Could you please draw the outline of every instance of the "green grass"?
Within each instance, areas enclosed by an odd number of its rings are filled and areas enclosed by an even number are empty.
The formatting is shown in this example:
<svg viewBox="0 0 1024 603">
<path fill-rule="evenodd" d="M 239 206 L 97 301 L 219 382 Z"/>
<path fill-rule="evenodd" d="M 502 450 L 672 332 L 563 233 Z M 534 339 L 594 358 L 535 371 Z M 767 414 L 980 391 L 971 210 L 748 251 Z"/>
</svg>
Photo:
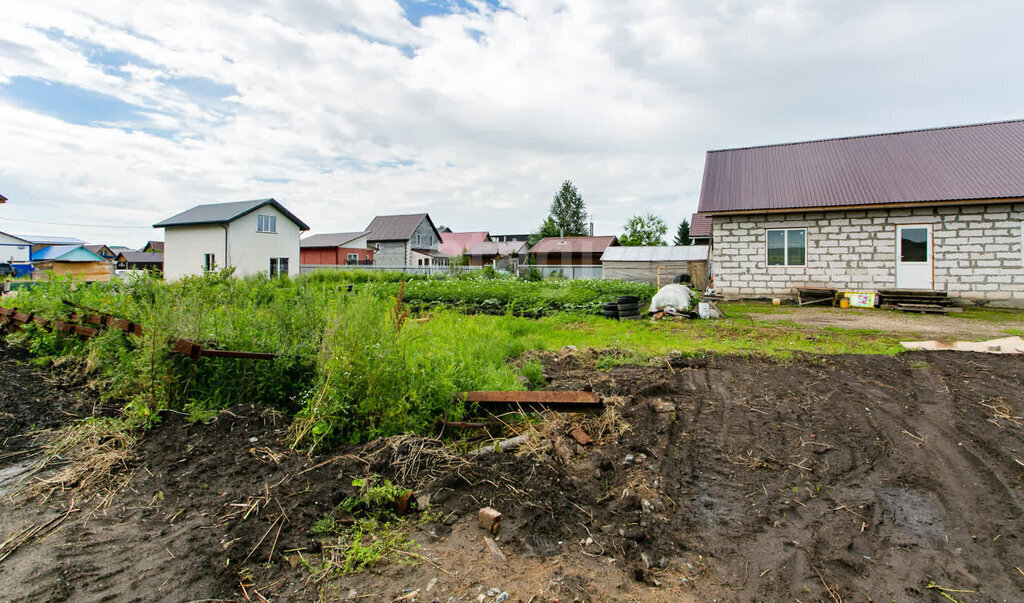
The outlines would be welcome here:
<svg viewBox="0 0 1024 603">
<path fill-rule="evenodd" d="M 309 449 L 403 433 L 430 433 L 438 416 L 458 421 L 464 409 L 453 401 L 459 391 L 488 389 L 511 390 L 545 385 L 538 361 L 522 361 L 525 351 L 554 351 L 568 345 L 614 352 L 600 357 L 598 367 L 647 362 L 675 351 L 686 355 L 723 354 L 758 355 L 784 359 L 797 354 L 894 354 L 901 350 L 895 338 L 878 331 L 817 328 L 785 320 L 762 324 L 748 315 L 778 307 L 752 304 L 724 306 L 730 317 L 718 320 L 614 321 L 593 314 L 594 305 L 623 293 L 644 294 L 646 286 L 610 281 L 521 282 L 505 278 L 419 279 L 406 283 L 403 294 L 425 309 L 423 322 L 405 319 L 408 304 L 395 307 L 400 287 L 393 275 L 378 275 L 348 291 L 344 273 L 314 274 L 298 279 L 234 278 L 226 271 L 170 283 L 148 279 L 81 286 L 61 279 L 16 296 L 16 306 L 50 319 L 68 315 L 64 299 L 145 325 L 142 338 L 112 331 L 90 340 L 73 339 L 30 327 L 14 335 L 42 359 L 78 358 L 106 397 L 124 401 L 126 417 L 144 426 L 158 420 L 162 409 L 185 410 L 196 420 L 210 419 L 217 410 L 239 402 L 273 405 L 294 416 L 291 434 L 295 445 Z M 271 362 L 206 357 L 196 362 L 168 350 L 171 337 L 189 337 L 207 347 L 277 353 Z M 468 314 L 458 311 L 491 300 L 498 315 Z M 543 314 L 539 319 L 516 316 L 522 309 Z"/>
<path fill-rule="evenodd" d="M 971 320 L 975 320 L 993 323 L 1000 323 L 1013 322 L 1017 323 L 1024 322 L 1024 310 L 1007 309 L 980 307 L 970 307 L 964 309 L 964 312 L 955 317 Z"/>
<path fill-rule="evenodd" d="M 493 317 L 444 314 L 437 323 L 433 320 L 416 327 L 426 332 L 445 331 L 452 327 L 469 332 L 486 333 L 504 340 L 510 355 L 517 351 L 534 350 L 554 351 L 570 344 L 580 349 L 614 350 L 621 353 L 618 357 L 620 362 L 641 362 L 676 351 L 686 355 L 727 354 L 760 355 L 777 358 L 788 358 L 798 353 L 843 354 L 897 354 L 902 348 L 896 339 L 875 331 L 851 331 L 840 329 L 817 329 L 799 325 L 783 326 L 753 323 L 741 317 L 715 320 L 651 321 L 616 321 L 588 315 L 564 314 L 535 320 L 508 316 Z"/>
</svg>

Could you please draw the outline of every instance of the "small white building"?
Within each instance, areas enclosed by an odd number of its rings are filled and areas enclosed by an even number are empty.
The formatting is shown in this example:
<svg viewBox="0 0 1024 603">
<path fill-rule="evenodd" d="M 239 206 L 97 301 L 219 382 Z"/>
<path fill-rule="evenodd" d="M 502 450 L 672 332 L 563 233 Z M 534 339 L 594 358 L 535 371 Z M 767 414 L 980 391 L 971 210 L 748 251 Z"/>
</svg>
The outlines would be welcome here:
<svg viewBox="0 0 1024 603">
<path fill-rule="evenodd" d="M 28 263 L 30 260 L 31 242 L 18 236 L 0 232 L 0 262 L 13 263 Z"/>
<path fill-rule="evenodd" d="M 300 233 L 310 228 L 275 199 L 265 199 L 215 204 L 199 205 L 158 223 L 153 227 L 165 229 L 164 256 L 164 277 L 168 280 L 176 280 L 187 275 L 194 275 L 230 266 L 234 267 L 238 276 L 266 274 L 272 277 L 282 274 L 294 276 L 299 272 L 300 254 L 299 245 Z"/>
</svg>

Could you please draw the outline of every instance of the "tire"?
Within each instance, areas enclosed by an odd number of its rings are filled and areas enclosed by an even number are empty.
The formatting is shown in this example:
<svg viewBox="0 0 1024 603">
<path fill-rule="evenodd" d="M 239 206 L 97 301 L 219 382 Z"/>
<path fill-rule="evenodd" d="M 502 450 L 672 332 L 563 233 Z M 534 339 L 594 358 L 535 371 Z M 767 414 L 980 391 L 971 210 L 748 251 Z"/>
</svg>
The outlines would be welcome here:
<svg viewBox="0 0 1024 603">
<path fill-rule="evenodd" d="M 607 302 L 603 304 L 603 310 L 606 311 L 617 311 L 618 309 L 618 304 L 615 302 Z"/>
<path fill-rule="evenodd" d="M 631 296 L 625 295 L 627 296 L 619 296 L 617 299 L 617 303 L 621 305 L 622 304 L 635 304 L 639 303 L 639 296 Z"/>
<path fill-rule="evenodd" d="M 640 320 L 642 317 L 638 314 L 634 315 L 624 316 L 620 316 L 620 320 Z"/>
<path fill-rule="evenodd" d="M 602 313 L 605 317 L 612 318 L 617 318 L 620 316 L 618 312 L 606 311 Z"/>
<path fill-rule="evenodd" d="M 627 313 L 638 312 L 640 306 L 636 303 L 617 303 L 617 309 L 619 313 Z"/>
<path fill-rule="evenodd" d="M 640 316 L 640 312 L 630 312 L 628 313 L 619 313 L 618 316 L 620 318 L 631 317 Z"/>
</svg>

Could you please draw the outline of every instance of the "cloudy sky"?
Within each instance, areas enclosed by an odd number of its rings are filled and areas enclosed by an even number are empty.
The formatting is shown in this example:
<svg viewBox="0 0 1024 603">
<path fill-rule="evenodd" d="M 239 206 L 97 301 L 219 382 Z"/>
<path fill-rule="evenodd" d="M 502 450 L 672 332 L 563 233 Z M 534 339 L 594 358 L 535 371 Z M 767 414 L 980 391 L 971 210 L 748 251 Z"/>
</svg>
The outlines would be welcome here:
<svg viewBox="0 0 1024 603">
<path fill-rule="evenodd" d="M 360 230 L 377 214 L 428 211 L 436 222 L 460 230 L 525 233 L 539 226 L 561 181 L 571 178 L 583 194 L 600 234 L 619 234 L 627 217 L 651 210 L 673 225 L 696 209 L 705 150 L 969 123 L 1024 118 L 1024 54 L 1018 38 L 1024 4 L 1018 0 L 922 1 L 818 0 L 592 0 L 227 0 L 207 2 L 172 0 L 41 0 L 5 3 L 0 20 L 0 192 L 11 200 L 0 208 L 0 231 L 75 236 L 94 242 L 135 246 L 163 234 L 148 225 L 197 204 L 274 196 L 319 232 Z"/>
</svg>

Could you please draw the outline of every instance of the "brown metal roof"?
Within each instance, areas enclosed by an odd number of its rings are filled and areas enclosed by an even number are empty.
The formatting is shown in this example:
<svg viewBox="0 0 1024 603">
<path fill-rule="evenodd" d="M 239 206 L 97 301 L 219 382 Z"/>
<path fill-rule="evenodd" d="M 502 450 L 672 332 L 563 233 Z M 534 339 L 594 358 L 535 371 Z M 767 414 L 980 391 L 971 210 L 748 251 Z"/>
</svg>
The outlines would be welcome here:
<svg viewBox="0 0 1024 603">
<path fill-rule="evenodd" d="M 395 240 L 406 241 L 410 239 L 418 226 L 425 217 L 430 223 L 436 237 L 440 241 L 440 236 L 426 212 L 417 214 L 376 216 L 365 230 L 370 233 L 368 237 L 368 241 L 391 241 Z"/>
<path fill-rule="evenodd" d="M 428 248 L 417 248 L 413 247 L 412 251 L 420 254 L 435 258 L 441 259 L 453 257 L 448 254 L 444 253 L 440 251 Z"/>
<path fill-rule="evenodd" d="M 696 213 L 691 216 L 689 233 L 691 237 L 710 237 L 712 225 L 712 216 Z"/>
<path fill-rule="evenodd" d="M 698 212 L 717 212 L 770 210 L 1024 197 L 1024 120 L 1011 121 L 756 147 L 708 151 Z"/>
<path fill-rule="evenodd" d="M 564 240 L 559 237 L 551 237 L 540 240 L 534 247 L 530 249 L 528 253 L 603 253 L 606 248 L 617 243 L 616 236 L 597 236 L 595 237 L 564 237 Z"/>
<path fill-rule="evenodd" d="M 125 262 L 135 264 L 162 264 L 164 260 L 164 252 L 158 252 L 124 251 L 118 254 L 116 258 L 118 262 Z"/>
</svg>

